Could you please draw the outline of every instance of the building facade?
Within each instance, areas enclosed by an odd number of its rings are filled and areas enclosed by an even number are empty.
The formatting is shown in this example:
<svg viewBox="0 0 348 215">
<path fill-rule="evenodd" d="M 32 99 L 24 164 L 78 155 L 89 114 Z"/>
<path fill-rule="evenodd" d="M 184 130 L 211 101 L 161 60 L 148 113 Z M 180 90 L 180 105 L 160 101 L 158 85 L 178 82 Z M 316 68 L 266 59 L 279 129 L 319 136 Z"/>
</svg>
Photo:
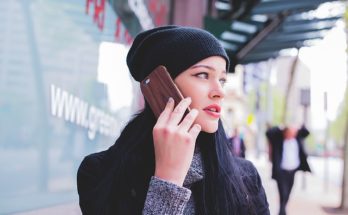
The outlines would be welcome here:
<svg viewBox="0 0 348 215">
<path fill-rule="evenodd" d="M 169 0 L 72 0 L 15 0 L 0 2 L 0 95 L 0 214 L 9 214 L 40 209 L 69 202 L 77 202 L 76 177 L 77 168 L 85 155 L 108 148 L 114 143 L 124 125 L 129 119 L 143 104 L 137 85 L 132 79 L 125 63 L 125 57 L 135 35 L 142 30 L 169 23 Z"/>
</svg>

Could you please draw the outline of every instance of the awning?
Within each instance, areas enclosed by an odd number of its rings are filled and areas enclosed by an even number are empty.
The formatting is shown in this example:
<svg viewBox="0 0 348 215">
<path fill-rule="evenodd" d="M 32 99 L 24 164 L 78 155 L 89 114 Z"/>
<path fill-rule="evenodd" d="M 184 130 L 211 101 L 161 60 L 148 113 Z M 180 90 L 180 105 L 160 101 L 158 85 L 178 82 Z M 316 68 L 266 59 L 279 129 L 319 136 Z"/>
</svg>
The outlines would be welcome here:
<svg viewBox="0 0 348 215">
<path fill-rule="evenodd" d="M 219 38 L 221 43 L 235 64 L 230 68 L 232 73 L 234 69 L 234 65 L 239 64 L 244 64 L 262 61 L 278 57 L 281 50 L 291 48 L 299 48 L 312 45 L 323 38 L 329 30 L 336 26 L 337 20 L 341 19 L 345 9 L 344 5 L 342 1 L 319 0 L 262 0 L 235 1 L 217 0 L 214 5 L 218 15 L 215 17 L 209 15 L 205 17 L 205 29 L 209 31 Z"/>
</svg>

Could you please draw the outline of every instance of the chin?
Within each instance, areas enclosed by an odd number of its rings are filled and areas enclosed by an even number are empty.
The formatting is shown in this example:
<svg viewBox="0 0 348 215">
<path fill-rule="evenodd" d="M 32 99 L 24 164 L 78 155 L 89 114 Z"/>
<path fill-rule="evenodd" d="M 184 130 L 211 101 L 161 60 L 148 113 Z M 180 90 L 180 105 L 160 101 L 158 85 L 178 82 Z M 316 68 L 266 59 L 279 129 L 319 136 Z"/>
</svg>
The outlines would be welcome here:
<svg viewBox="0 0 348 215">
<path fill-rule="evenodd" d="M 198 117 L 195 122 L 196 123 L 200 125 L 201 125 L 201 131 L 208 133 L 215 133 L 218 129 L 219 124 L 219 120 L 213 120 L 202 117 Z"/>
<path fill-rule="evenodd" d="M 202 125 L 201 123 L 202 131 L 203 131 L 207 133 L 215 133 L 217 131 L 218 127 L 218 123 L 215 124 L 217 125 L 206 125 L 208 124 Z"/>
</svg>

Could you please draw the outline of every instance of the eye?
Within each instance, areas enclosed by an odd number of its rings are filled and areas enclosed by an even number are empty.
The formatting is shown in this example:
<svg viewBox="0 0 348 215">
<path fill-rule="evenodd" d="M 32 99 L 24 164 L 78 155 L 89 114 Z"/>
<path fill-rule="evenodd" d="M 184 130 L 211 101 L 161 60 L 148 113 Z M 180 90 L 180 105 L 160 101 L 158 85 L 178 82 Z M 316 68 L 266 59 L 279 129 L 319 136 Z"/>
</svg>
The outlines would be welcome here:
<svg viewBox="0 0 348 215">
<path fill-rule="evenodd" d="M 201 72 L 194 75 L 195 76 L 202 79 L 208 79 L 208 73 L 204 72 Z"/>
</svg>

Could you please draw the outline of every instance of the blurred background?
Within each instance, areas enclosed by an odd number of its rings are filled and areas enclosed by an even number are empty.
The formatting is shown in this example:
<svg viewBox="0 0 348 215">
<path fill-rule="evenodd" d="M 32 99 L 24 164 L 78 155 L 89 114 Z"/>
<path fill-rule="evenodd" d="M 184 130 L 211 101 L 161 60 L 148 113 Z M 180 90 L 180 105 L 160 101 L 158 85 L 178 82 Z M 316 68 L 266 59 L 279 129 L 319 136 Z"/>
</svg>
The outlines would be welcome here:
<svg viewBox="0 0 348 215">
<path fill-rule="evenodd" d="M 348 214 L 348 103 L 347 80 L 347 1 L 322 0 L 119 0 L 0 0 L 0 210 L 0 214 L 80 214 L 76 184 L 77 169 L 84 156 L 107 148 L 112 145 L 131 116 L 143 107 L 144 102 L 138 84 L 131 78 L 126 65 L 125 58 L 133 39 L 139 32 L 157 26 L 171 24 L 192 26 L 208 30 L 218 38 L 233 62 L 229 73 L 222 119 L 228 135 L 233 135 L 233 130 L 237 127 L 246 144 L 246 159 L 251 160 L 260 172 L 270 206 L 271 214 L 276 214 L 279 206 L 276 183 L 271 179 L 271 166 L 268 156 L 269 149 L 265 136 L 266 129 L 273 125 L 306 125 L 312 133 L 305 143 L 313 173 L 297 173 L 289 204 L 289 214 Z"/>
</svg>

